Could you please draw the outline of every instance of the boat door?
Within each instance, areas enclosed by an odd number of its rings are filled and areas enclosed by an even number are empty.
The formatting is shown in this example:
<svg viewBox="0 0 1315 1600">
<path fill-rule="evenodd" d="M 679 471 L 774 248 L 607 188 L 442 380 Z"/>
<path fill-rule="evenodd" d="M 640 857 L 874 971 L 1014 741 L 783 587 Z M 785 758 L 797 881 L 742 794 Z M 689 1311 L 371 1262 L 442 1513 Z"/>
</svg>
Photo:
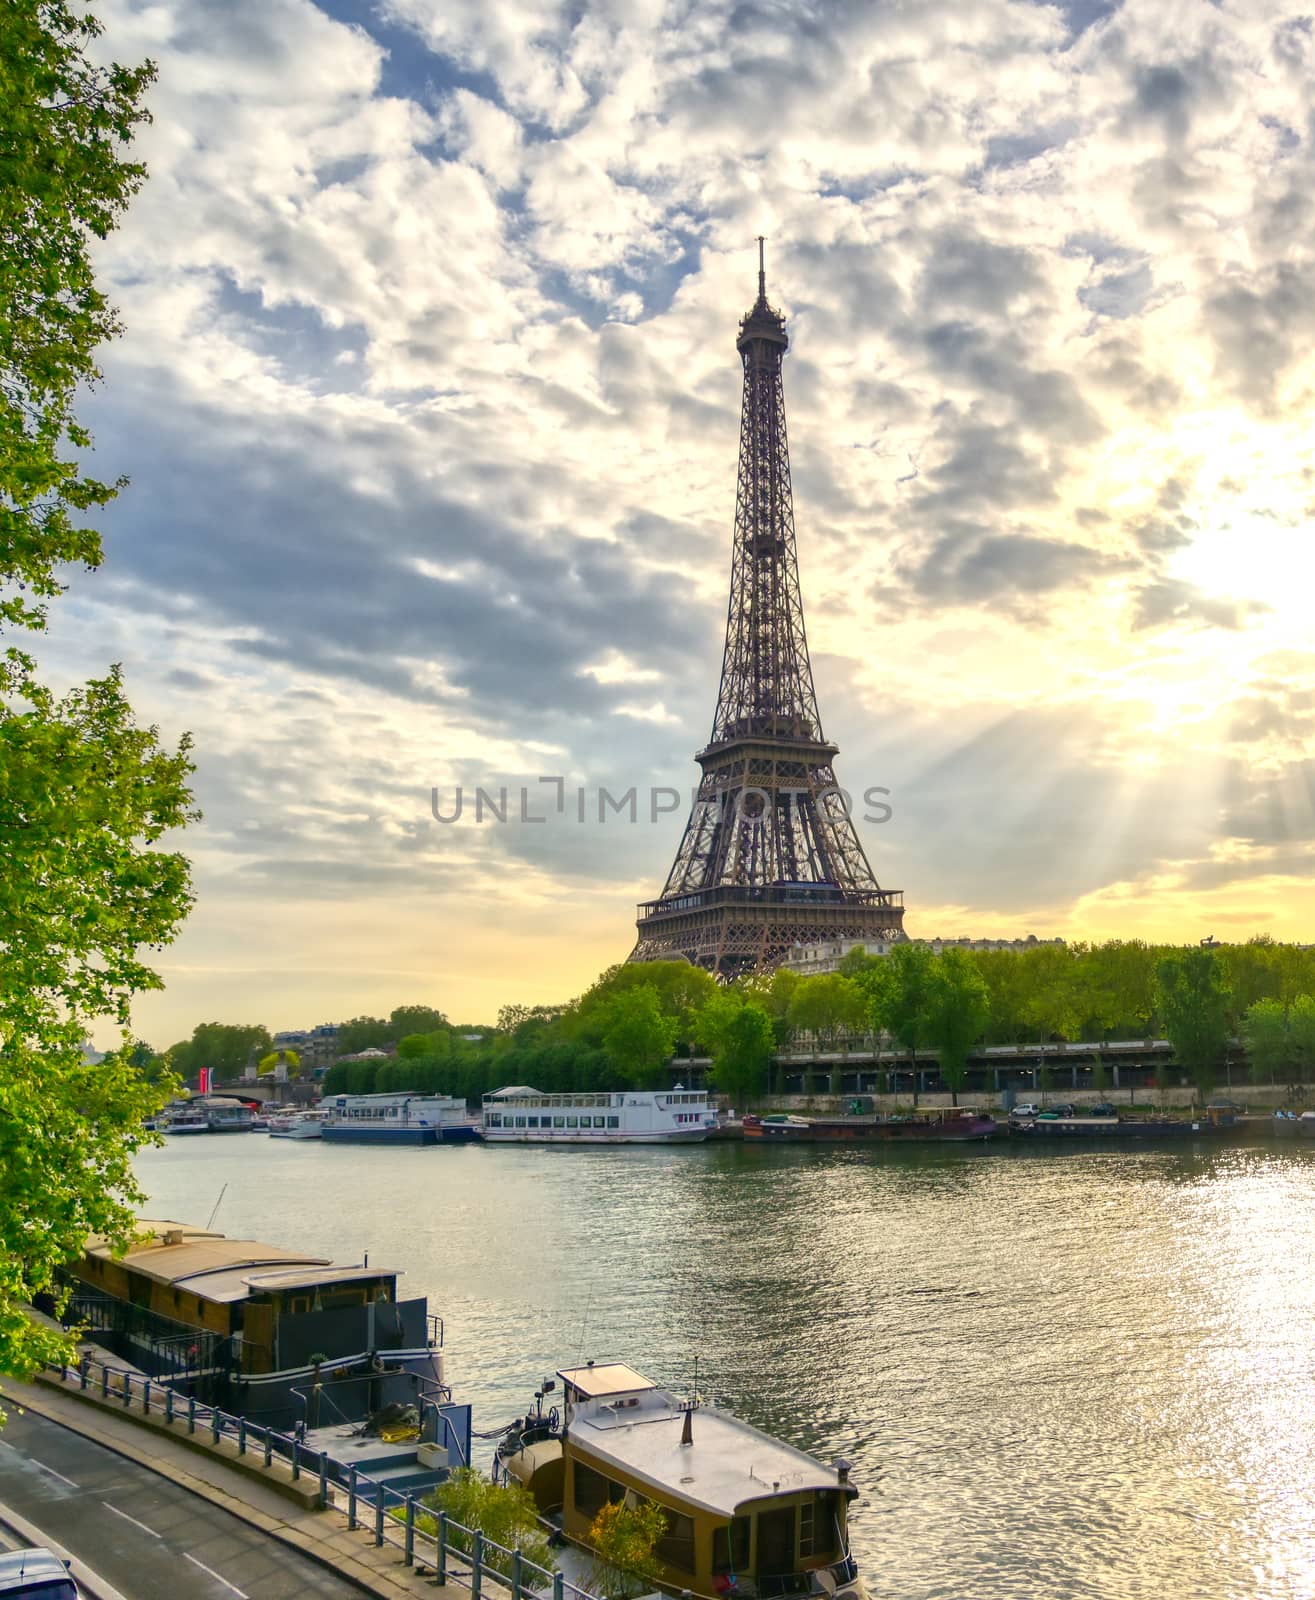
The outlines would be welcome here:
<svg viewBox="0 0 1315 1600">
<path fill-rule="evenodd" d="M 796 1508 L 792 1505 L 781 1509 L 759 1513 L 757 1521 L 756 1575 L 760 1581 L 765 1577 L 784 1575 L 793 1571 L 795 1562 L 795 1534 Z"/>
</svg>

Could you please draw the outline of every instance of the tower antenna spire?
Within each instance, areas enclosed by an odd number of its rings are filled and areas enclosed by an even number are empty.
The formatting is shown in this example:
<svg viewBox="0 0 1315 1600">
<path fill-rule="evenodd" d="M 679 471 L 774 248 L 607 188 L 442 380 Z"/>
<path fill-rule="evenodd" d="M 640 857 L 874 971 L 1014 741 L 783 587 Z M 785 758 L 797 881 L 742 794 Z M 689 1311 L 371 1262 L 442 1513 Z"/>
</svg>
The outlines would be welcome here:
<svg viewBox="0 0 1315 1600">
<path fill-rule="evenodd" d="M 759 248 L 758 298 L 760 303 L 766 303 L 765 278 L 765 265 L 764 256 L 765 236 L 756 236 Z"/>
</svg>

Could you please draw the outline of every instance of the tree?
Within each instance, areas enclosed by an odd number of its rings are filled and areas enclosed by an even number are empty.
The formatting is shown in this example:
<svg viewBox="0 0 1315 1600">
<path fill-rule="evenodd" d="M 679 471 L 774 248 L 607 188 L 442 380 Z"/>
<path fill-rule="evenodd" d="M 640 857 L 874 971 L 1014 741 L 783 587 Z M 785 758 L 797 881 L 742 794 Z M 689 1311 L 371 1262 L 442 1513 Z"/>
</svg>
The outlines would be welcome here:
<svg viewBox="0 0 1315 1600">
<path fill-rule="evenodd" d="M 88 252 L 89 236 L 106 237 L 144 178 L 144 167 L 122 160 L 121 150 L 148 115 L 141 101 L 154 65 L 95 67 L 83 51 L 102 30 L 94 18 L 74 11 L 62 0 L 9 0 L 0 11 L 0 128 L 0 458 L 0 581 L 18 590 L 0 597 L 0 627 L 40 628 L 46 619 L 43 602 L 60 594 L 59 566 L 75 561 L 94 568 L 102 558 L 99 538 L 91 528 L 74 526 L 75 518 L 113 498 L 118 488 L 86 477 L 62 454 L 67 446 L 85 450 L 91 440 L 72 412 L 77 391 L 100 376 L 93 356 L 97 347 L 120 331 L 115 312 L 97 287 Z M 21 693 L 32 684 L 32 660 L 12 650 L 6 657 L 0 689 Z"/>
<path fill-rule="evenodd" d="M 611 1062 L 625 1081 L 637 1087 L 651 1087 L 661 1082 L 674 1047 L 676 1032 L 675 1021 L 664 1012 L 654 989 L 646 985 L 624 989 L 610 997 L 601 1010 L 599 1018 L 603 1046 Z"/>
<path fill-rule="evenodd" d="M 297 1052 L 289 1048 L 282 1048 L 269 1052 L 258 1060 L 258 1072 L 262 1074 L 272 1074 L 280 1064 L 285 1066 L 293 1077 L 297 1076 L 300 1070 L 300 1058 Z"/>
<path fill-rule="evenodd" d="M 1084 1007 L 1078 963 L 1073 952 L 1063 946 L 1041 945 L 1022 955 L 1023 972 L 1029 984 L 1029 990 L 1023 1003 L 1023 1020 L 1037 1031 L 1041 1042 L 1045 1043 L 1057 1036 L 1062 1039 L 1071 1039 L 1080 1034 Z"/>
<path fill-rule="evenodd" d="M 957 1105 L 957 1097 L 966 1080 L 968 1055 L 980 1038 L 990 1015 L 989 991 L 976 966 L 962 950 L 945 949 L 933 965 L 929 984 L 926 1011 L 926 1038 L 938 1048 L 941 1076 L 951 1089 L 953 1104 Z"/>
<path fill-rule="evenodd" d="M 426 1497 L 425 1504 L 465 1528 L 479 1532 L 501 1550 L 486 1550 L 486 1561 L 509 1580 L 512 1575 L 512 1556 L 508 1553 L 519 1547 L 525 1559 L 550 1570 L 554 1560 L 539 1523 L 537 1508 L 530 1492 L 519 1483 L 495 1484 L 471 1467 L 461 1467 Z M 456 1547 L 469 1555 L 472 1541 L 468 1535 L 450 1527 L 449 1537 Z M 419 1522 L 426 1532 L 435 1532 L 436 1518 L 427 1514 Z"/>
<path fill-rule="evenodd" d="M 433 1033 L 447 1027 L 447 1019 L 442 1012 L 424 1005 L 408 1005 L 394 1008 L 389 1019 L 391 1030 L 389 1041 L 396 1040 L 408 1035 Z"/>
<path fill-rule="evenodd" d="M 1157 1009 L 1180 1066 L 1192 1077 L 1199 1098 L 1206 1099 L 1213 1085 L 1215 1072 L 1226 1048 L 1229 1035 L 1230 998 L 1219 959 L 1212 948 L 1190 947 L 1160 960 L 1156 969 Z"/>
<path fill-rule="evenodd" d="M 819 1042 L 834 1042 L 838 1035 L 863 1025 L 866 1015 L 866 997 L 856 981 L 836 973 L 804 977 L 795 988 L 789 1004 L 788 1016 L 792 1030 L 811 1033 Z"/>
<path fill-rule="evenodd" d="M 187 779 L 192 769 L 185 744 L 173 755 L 160 748 L 154 731 L 135 727 L 116 673 L 55 700 L 31 681 L 24 690 L 28 710 L 0 707 L 0 949 L 0 1370 L 21 1373 L 69 1348 L 64 1340 L 29 1323 L 21 1307 L 38 1295 L 58 1296 L 57 1272 L 80 1253 L 90 1232 L 127 1239 L 141 1193 L 132 1175 L 132 1156 L 147 1141 L 142 1120 L 160 1107 L 168 1093 L 128 1060 L 89 1066 L 81 1048 L 94 1018 L 110 1017 L 127 1030 L 133 996 L 162 984 L 143 956 L 171 942 L 192 900 L 187 862 L 158 843 L 192 816 Z"/>
<path fill-rule="evenodd" d="M 729 989 L 715 994 L 702 1009 L 699 1020 L 699 1039 L 711 1052 L 716 1088 L 740 1105 L 749 1104 L 761 1096 L 767 1086 L 775 1040 L 771 1019 L 760 1004 L 740 991 Z"/>
<path fill-rule="evenodd" d="M 1256 1000 L 1247 1010 L 1242 1022 L 1241 1035 L 1248 1057 L 1249 1073 L 1253 1082 L 1274 1081 L 1278 1072 L 1287 1067 L 1291 1049 L 1286 1006 L 1273 998 Z"/>
<path fill-rule="evenodd" d="M 210 1068 L 218 1082 L 240 1077 L 253 1056 L 259 1059 L 269 1048 L 272 1042 L 268 1029 L 263 1024 L 227 1024 L 212 1022 L 197 1025 L 190 1040 L 174 1047 L 171 1053 L 175 1070 L 184 1079 L 195 1079 L 202 1068 Z"/>
<path fill-rule="evenodd" d="M 366 1049 L 380 1047 L 393 1041 L 395 1036 L 391 1022 L 380 1018 L 360 1016 L 339 1025 L 336 1044 L 339 1054 L 344 1056 L 356 1054 Z"/>
<path fill-rule="evenodd" d="M 890 965 L 890 980 L 884 1001 L 883 1025 L 910 1053 L 912 1059 L 914 1104 L 919 1097 L 916 1055 L 919 1044 L 926 1042 L 932 993 L 932 975 L 935 958 L 928 946 L 904 941 L 893 946 L 887 959 Z"/>
<path fill-rule="evenodd" d="M 595 1553 L 596 1560 L 590 1583 L 591 1589 L 608 1600 L 624 1600 L 653 1591 L 660 1576 L 660 1563 L 656 1555 L 656 1547 L 667 1531 L 667 1516 L 662 1508 L 648 1501 L 641 1500 L 636 1503 L 610 1502 L 601 1508 L 590 1527 L 588 1541 Z"/>
<path fill-rule="evenodd" d="M 1303 1085 L 1315 1064 L 1315 997 L 1304 993 L 1293 1000 L 1289 1014 L 1289 1024 L 1292 1058 L 1297 1070 L 1298 1080 Z"/>
</svg>

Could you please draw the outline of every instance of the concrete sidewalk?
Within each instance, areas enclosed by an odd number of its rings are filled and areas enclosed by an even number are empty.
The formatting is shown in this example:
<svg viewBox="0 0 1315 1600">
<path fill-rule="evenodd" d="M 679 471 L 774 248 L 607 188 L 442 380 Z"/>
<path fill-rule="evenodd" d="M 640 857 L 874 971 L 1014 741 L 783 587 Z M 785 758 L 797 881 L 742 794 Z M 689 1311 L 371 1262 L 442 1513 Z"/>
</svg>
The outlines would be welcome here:
<svg viewBox="0 0 1315 1600">
<path fill-rule="evenodd" d="M 372 1531 L 348 1531 L 346 1513 L 315 1506 L 319 1484 L 314 1478 L 293 1484 L 288 1464 L 278 1461 L 264 1469 L 258 1451 L 239 1462 L 230 1440 L 215 1448 L 199 1436 L 185 1443 L 178 1419 L 170 1429 L 160 1417 L 129 1413 L 121 1403 L 78 1388 L 75 1372 L 70 1386 L 51 1373 L 29 1384 L 6 1377 L 0 1395 L 6 1408 L 27 1409 L 161 1475 L 337 1573 L 366 1592 L 390 1600 L 421 1596 L 458 1599 L 459 1590 L 439 1585 L 421 1567 L 407 1568 L 397 1547 L 374 1545 Z"/>
</svg>

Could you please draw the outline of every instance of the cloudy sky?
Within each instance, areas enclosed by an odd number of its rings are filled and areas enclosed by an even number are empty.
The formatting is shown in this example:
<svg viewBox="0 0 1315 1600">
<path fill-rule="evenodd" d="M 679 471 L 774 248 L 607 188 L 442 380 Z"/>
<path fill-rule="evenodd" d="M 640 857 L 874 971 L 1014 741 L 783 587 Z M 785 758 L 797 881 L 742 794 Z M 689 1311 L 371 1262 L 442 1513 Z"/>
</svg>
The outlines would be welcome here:
<svg viewBox="0 0 1315 1600">
<path fill-rule="evenodd" d="M 47 659 L 67 679 L 123 660 L 136 704 L 169 735 L 194 731 L 203 822 L 188 836 L 200 901 L 138 1023 L 161 1046 L 205 1018 L 294 1026 L 424 1000 L 463 1020 L 574 993 L 631 946 L 635 902 L 661 887 L 684 817 L 649 811 L 654 786 L 689 787 L 711 721 L 724 624 L 740 388 L 734 324 L 755 293 L 755 234 L 767 235 L 770 295 L 790 319 L 786 382 L 803 587 L 822 714 L 848 788 L 888 787 L 893 817 L 861 830 L 881 883 L 905 891 L 912 933 L 1311 937 L 1315 691 L 1309 530 L 1315 502 L 1314 21 L 1272 0 L 747 0 L 101 0 L 111 53 L 160 65 L 141 148 L 152 177 L 99 263 L 127 326 L 89 408 L 100 470 L 134 480 L 105 520 L 106 566 L 74 581 Z M 529 787 L 532 823 L 470 816 L 473 785 Z M 640 815 L 597 821 L 597 792 L 635 785 Z"/>
</svg>

